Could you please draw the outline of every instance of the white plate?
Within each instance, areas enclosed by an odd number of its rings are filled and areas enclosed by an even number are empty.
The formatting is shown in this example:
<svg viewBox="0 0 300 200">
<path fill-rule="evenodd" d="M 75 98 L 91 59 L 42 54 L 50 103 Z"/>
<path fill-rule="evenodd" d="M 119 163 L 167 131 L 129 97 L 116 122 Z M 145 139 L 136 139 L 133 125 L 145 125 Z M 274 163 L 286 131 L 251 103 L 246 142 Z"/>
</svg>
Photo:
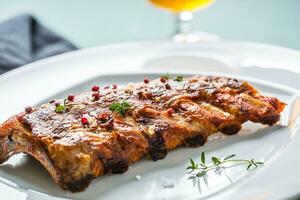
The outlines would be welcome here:
<svg viewBox="0 0 300 200">
<path fill-rule="evenodd" d="M 59 189 L 52 181 L 45 170 L 34 161 L 23 155 L 16 156 L 0 167 L 0 175 L 3 182 L 21 191 L 20 199 L 59 199 L 63 198 L 82 199 L 120 199 L 124 197 L 134 199 L 198 199 L 202 197 L 218 199 L 278 199 L 296 194 L 300 191 L 298 187 L 300 180 L 297 169 L 300 158 L 300 152 L 298 148 L 300 141 L 297 123 L 294 115 L 289 127 L 276 126 L 267 128 L 261 126 L 248 123 L 240 134 L 235 136 L 212 140 L 203 147 L 199 148 L 183 148 L 171 151 L 165 159 L 157 162 L 145 160 L 135 164 L 123 175 L 107 175 L 97 178 L 85 192 L 74 194 L 67 193 Z M 114 83 L 123 84 L 140 81 L 146 76 L 151 78 L 158 77 L 160 73 L 189 74 L 206 74 L 227 75 L 248 80 L 265 94 L 275 96 L 287 102 L 292 102 L 298 94 L 298 90 L 285 86 L 280 81 L 288 72 L 273 69 L 253 68 L 245 68 L 246 65 L 263 65 L 267 67 L 280 68 L 285 65 L 292 68 L 299 65 L 298 52 L 283 49 L 248 43 L 226 42 L 195 44 L 176 44 L 168 42 L 145 42 L 110 46 L 79 51 L 47 59 L 7 73 L 0 78 L 0 92 L 5 95 L 0 99 L 1 122 L 13 114 L 18 112 L 28 105 L 37 105 L 54 97 L 63 97 L 70 93 L 81 92 L 96 83 L 103 85 Z M 200 179 L 194 182 L 188 178 L 185 171 L 189 158 L 193 158 L 198 161 L 199 153 L 204 149 L 209 156 L 213 155 L 222 156 L 235 152 L 240 157 L 262 160 L 266 163 L 264 167 L 252 172 L 245 171 L 245 166 L 238 166 L 226 170 L 227 176 L 210 173 L 207 180 Z M 290 85 L 298 82 L 294 77 L 299 76 L 294 74 L 286 83 Z M 251 77 L 279 81 L 275 83 L 251 78 Z M 286 112 L 284 119 L 294 113 Z M 136 179 L 137 174 L 141 176 L 141 180 Z"/>
</svg>

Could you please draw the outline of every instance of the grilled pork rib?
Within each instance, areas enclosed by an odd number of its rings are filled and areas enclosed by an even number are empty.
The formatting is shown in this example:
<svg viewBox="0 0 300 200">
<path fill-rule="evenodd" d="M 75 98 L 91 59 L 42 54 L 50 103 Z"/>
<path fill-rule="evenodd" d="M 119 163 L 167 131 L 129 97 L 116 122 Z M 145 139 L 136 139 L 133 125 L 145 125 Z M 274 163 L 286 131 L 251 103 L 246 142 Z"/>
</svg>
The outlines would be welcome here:
<svg viewBox="0 0 300 200">
<path fill-rule="evenodd" d="M 92 91 L 69 97 L 66 101 L 60 100 L 45 104 L 37 108 L 29 109 L 9 119 L 0 126 L 0 163 L 4 162 L 11 156 L 21 152 L 31 155 L 36 159 L 48 170 L 54 181 L 64 189 L 75 192 L 84 190 L 88 186 L 92 179 L 108 172 L 115 173 L 124 173 L 128 168 L 129 164 L 135 162 L 144 157 L 149 157 L 154 160 L 163 159 L 166 155 L 168 150 L 181 146 L 190 146 L 195 147 L 203 145 L 206 141 L 208 136 L 219 131 L 228 135 L 237 134 L 241 128 L 241 124 L 249 120 L 253 122 L 272 125 L 278 121 L 285 104 L 275 98 L 260 95 L 248 82 L 223 77 L 197 76 L 176 81 L 163 78 L 149 82 L 132 84 L 120 89 L 115 88 L 99 90 L 94 87 Z M 58 102 L 63 106 L 57 111 Z"/>
</svg>

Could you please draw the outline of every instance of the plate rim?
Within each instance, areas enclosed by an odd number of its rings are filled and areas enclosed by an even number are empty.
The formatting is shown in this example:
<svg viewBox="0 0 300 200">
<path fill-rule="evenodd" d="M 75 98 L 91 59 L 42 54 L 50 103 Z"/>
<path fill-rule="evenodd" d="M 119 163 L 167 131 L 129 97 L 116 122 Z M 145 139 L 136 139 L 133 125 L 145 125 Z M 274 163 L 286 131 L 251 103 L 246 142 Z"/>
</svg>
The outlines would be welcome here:
<svg viewBox="0 0 300 200">
<path fill-rule="evenodd" d="M 132 46 L 149 44 L 153 44 L 153 42 L 157 42 L 159 43 L 161 41 L 146 41 L 144 42 L 129 42 L 119 43 L 101 46 L 89 48 L 87 49 L 82 49 L 71 52 L 66 53 L 55 56 L 50 57 L 21 67 L 13 70 L 9 72 L 5 73 L 0 76 L 0 80 L 7 79 L 11 77 L 17 76 L 22 73 L 26 71 L 29 71 L 36 68 L 41 66 L 45 66 L 50 62 L 58 62 L 58 60 L 71 58 L 74 56 L 82 54 L 89 54 L 95 51 L 104 51 L 108 48 L 113 48 L 124 47 L 124 45 L 128 47 Z M 300 51 L 295 50 L 283 47 L 278 47 L 278 46 L 260 43 L 252 42 L 235 42 L 235 41 L 231 44 L 248 44 L 246 43 L 253 45 L 261 45 L 265 47 L 274 49 L 274 47 L 280 50 L 289 51 L 286 53 L 296 53 L 300 55 Z M 299 92 L 300 91 L 296 89 L 289 86 L 284 86 L 285 87 L 283 88 L 288 88 L 290 90 Z M 284 85 L 282 85 L 269 81 L 264 81 L 262 82 L 267 82 L 271 83 L 272 86 L 277 84 L 281 87 Z M 226 41 L 224 41 L 230 45 L 231 42 Z M 24 189 L 23 191 L 28 192 L 28 189 Z M 196 73 L 199 71 L 193 71 L 195 72 L 190 72 L 192 73 Z M 14 186 L 11 186 L 15 189 L 18 189 Z M 254 79 L 256 78 L 253 78 L 248 77 L 246 78 Z M 261 79 L 255 79 L 261 81 L 263 81 Z M 181 71 L 179 70 L 171 70 L 174 71 Z M 239 75 L 233 75 L 236 77 Z M 43 192 L 42 195 L 46 195 Z M 202 72 L 201 74 L 205 73 L 206 72 Z M 289 71 L 291 70 L 287 70 L 285 71 Z M 103 75 L 105 74 L 101 74 L 101 76 Z M 94 77 L 90 77 L 91 79 Z M 148 70 L 151 71 L 153 70 Z M 137 72 L 140 73 L 142 72 Z M 297 72 L 292 72 L 295 73 Z"/>
<path fill-rule="evenodd" d="M 223 73 L 205 72 L 197 73 L 200 71 L 193 71 L 185 72 L 182 70 L 168 70 L 168 73 L 175 75 L 176 74 L 181 74 L 185 76 L 202 75 L 209 75 L 224 76 L 232 78 L 236 78 L 240 80 L 243 80 L 259 84 L 276 89 L 289 92 L 291 96 L 299 94 L 300 90 L 287 86 L 286 86 L 268 81 L 245 76 L 235 75 L 231 75 L 228 73 Z M 85 80 L 87 81 L 80 82 L 75 85 L 74 86 L 86 83 L 99 77 L 106 76 L 128 76 L 133 75 L 137 76 L 141 75 L 155 75 L 159 76 L 160 75 L 162 71 L 158 69 L 140 69 L 140 71 L 132 70 L 121 71 L 115 72 L 117 71 L 111 72 L 105 72 L 95 77 L 91 77 L 90 80 Z M 44 193 L 43 192 L 33 189 L 24 187 L 17 184 L 10 180 L 0 176 L 0 182 L 10 187 L 18 190 L 19 191 L 27 193 L 30 192 L 38 195 L 47 196 L 51 195 L 52 194 Z M 66 197 L 56 196 L 51 196 L 51 198 L 67 199 Z M 217 192 L 217 194 L 221 193 L 223 190 L 227 190 L 228 188 L 226 187 Z M 210 194 L 208 197 L 203 197 L 206 198 L 210 198 Z M 242 180 L 240 180 L 236 182 L 240 182 Z"/>
</svg>

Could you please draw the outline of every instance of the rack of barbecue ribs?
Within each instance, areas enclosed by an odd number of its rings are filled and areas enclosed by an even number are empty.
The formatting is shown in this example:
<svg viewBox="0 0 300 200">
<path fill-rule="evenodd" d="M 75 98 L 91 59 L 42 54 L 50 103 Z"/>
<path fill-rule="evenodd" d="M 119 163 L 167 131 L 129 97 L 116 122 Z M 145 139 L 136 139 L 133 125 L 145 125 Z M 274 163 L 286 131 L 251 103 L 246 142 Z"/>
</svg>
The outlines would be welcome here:
<svg viewBox="0 0 300 200">
<path fill-rule="evenodd" d="M 0 163 L 4 163 L 11 156 L 18 153 L 24 153 L 30 155 L 39 161 L 48 171 L 56 183 L 65 190 L 76 192 L 84 190 L 94 178 L 107 173 L 122 173 L 128 170 L 129 165 L 143 158 L 150 158 L 154 161 L 165 158 L 167 151 L 180 146 L 198 147 L 205 144 L 209 135 L 218 132 L 228 135 L 232 135 L 238 133 L 243 123 L 247 121 L 269 125 L 275 124 L 280 118 L 280 114 L 286 105 L 276 98 L 261 95 L 256 89 L 247 82 L 231 78 L 210 76 L 178 77 L 172 79 L 166 76 L 156 80 L 151 81 L 147 79 L 140 83 L 120 87 L 116 85 L 103 87 L 95 86 L 89 91 L 76 95 L 70 95 L 64 99 L 53 100 L 39 107 L 26 107 L 24 111 L 10 118 L 0 126 Z"/>
</svg>

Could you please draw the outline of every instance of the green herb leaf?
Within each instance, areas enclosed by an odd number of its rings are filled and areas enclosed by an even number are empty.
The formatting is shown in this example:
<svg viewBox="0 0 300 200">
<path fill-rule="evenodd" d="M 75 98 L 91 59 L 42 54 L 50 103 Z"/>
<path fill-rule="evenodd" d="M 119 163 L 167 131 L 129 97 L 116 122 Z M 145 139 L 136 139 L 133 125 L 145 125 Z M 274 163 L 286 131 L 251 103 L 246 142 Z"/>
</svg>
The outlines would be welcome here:
<svg viewBox="0 0 300 200">
<path fill-rule="evenodd" d="M 113 111 L 119 106 L 119 103 L 112 103 L 114 104 L 110 105 L 109 109 Z"/>
<path fill-rule="evenodd" d="M 65 110 L 65 105 L 60 105 L 55 108 L 55 112 L 59 113 L 63 113 Z"/>
<path fill-rule="evenodd" d="M 130 104 L 128 102 L 124 101 L 123 100 L 122 105 L 124 108 L 129 108 L 130 106 Z"/>
<path fill-rule="evenodd" d="M 163 75 L 160 77 L 166 80 L 169 80 L 171 77 L 169 73 L 165 74 L 167 75 Z"/>
<path fill-rule="evenodd" d="M 252 165 L 253 164 L 249 164 L 247 168 L 248 172 L 249 171 Z"/>
<path fill-rule="evenodd" d="M 66 102 L 67 104 L 67 99 L 64 99 L 63 104 L 64 105 L 60 105 L 56 106 L 55 111 L 55 112 L 60 113 L 62 113 L 67 110 L 67 106 Z"/>
<path fill-rule="evenodd" d="M 223 159 L 226 160 L 232 159 L 230 158 L 237 156 L 235 154 L 231 154 L 227 156 Z"/>
<path fill-rule="evenodd" d="M 214 165 L 219 165 L 221 163 L 219 158 L 215 157 L 210 158 L 212 159 Z"/>
<path fill-rule="evenodd" d="M 198 177 L 202 177 L 206 175 L 206 171 L 201 171 L 197 173 L 196 176 Z"/>
<path fill-rule="evenodd" d="M 259 161 L 254 163 L 258 164 L 256 165 L 263 165 L 264 163 Z"/>
<path fill-rule="evenodd" d="M 114 111 L 118 113 L 122 116 L 124 117 L 126 112 L 126 109 L 127 111 L 130 107 L 130 104 L 128 102 L 124 101 L 120 103 L 118 102 L 116 102 L 111 105 L 110 105 L 109 109 L 112 111 Z"/>
<path fill-rule="evenodd" d="M 191 165 L 194 169 L 196 165 L 193 159 L 190 159 Z"/>
<path fill-rule="evenodd" d="M 179 82 L 183 81 L 183 76 L 179 76 L 179 75 L 175 77 L 174 80 L 175 81 Z"/>
<path fill-rule="evenodd" d="M 253 158 L 251 161 L 252 163 L 255 167 L 256 168 L 259 166 L 254 162 Z"/>
<path fill-rule="evenodd" d="M 204 168 L 206 168 L 208 167 L 204 164 L 200 163 L 198 164 Z"/>
<path fill-rule="evenodd" d="M 204 150 L 201 154 L 201 162 L 205 165 L 206 158 L 205 157 L 205 153 Z"/>
<path fill-rule="evenodd" d="M 100 121 L 99 122 L 103 124 L 107 122 L 107 119 L 106 118 L 102 118 L 98 120 Z"/>
<path fill-rule="evenodd" d="M 196 169 L 198 169 L 198 164 L 195 163 L 193 159 L 190 159 L 190 163 L 192 164 L 185 169 L 191 169 L 191 173 L 192 172 Z"/>
</svg>

